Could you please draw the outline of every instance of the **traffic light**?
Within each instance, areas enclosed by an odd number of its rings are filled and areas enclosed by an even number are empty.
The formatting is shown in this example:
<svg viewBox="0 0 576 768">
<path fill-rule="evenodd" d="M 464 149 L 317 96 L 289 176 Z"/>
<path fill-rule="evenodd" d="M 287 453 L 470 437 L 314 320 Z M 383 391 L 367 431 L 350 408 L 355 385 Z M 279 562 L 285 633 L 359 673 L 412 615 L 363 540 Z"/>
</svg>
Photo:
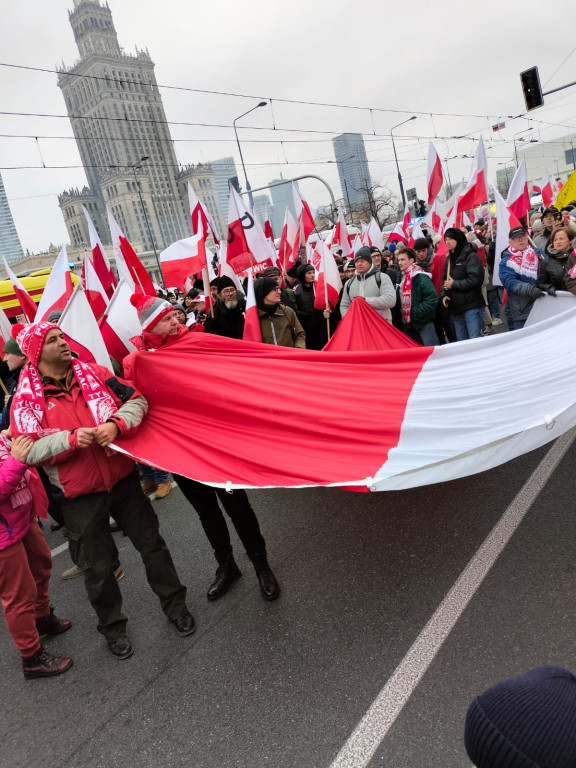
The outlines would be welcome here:
<svg viewBox="0 0 576 768">
<path fill-rule="evenodd" d="M 540 107 L 544 105 L 542 90 L 539 77 L 538 67 L 533 67 L 530 69 L 526 70 L 520 74 L 523 92 L 527 111 Z"/>
<path fill-rule="evenodd" d="M 420 218 L 425 216 L 427 212 L 427 208 L 426 203 L 424 200 L 418 200 L 419 214 Z"/>
</svg>

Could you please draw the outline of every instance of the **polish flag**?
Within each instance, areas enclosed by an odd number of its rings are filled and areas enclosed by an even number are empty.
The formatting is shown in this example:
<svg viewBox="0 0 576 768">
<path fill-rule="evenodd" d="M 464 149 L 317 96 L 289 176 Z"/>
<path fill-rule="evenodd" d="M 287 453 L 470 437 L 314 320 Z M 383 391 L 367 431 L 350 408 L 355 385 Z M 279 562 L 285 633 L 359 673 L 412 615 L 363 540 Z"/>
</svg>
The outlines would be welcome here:
<svg viewBox="0 0 576 768">
<path fill-rule="evenodd" d="M 556 179 L 551 183 L 552 189 L 552 191 L 554 199 L 556 198 L 564 186 L 563 181 L 562 183 L 560 179 Z"/>
<path fill-rule="evenodd" d="M 381 229 L 373 216 L 371 218 L 367 228 L 367 233 L 369 240 L 369 245 L 377 248 L 381 251 L 383 249 L 384 245 Z"/>
<path fill-rule="evenodd" d="M 338 212 L 338 218 L 335 228 L 332 242 L 336 245 L 339 245 L 342 250 L 342 257 L 348 259 L 353 257 L 353 252 L 350 235 L 349 235 L 345 219 L 344 213 L 340 205 L 337 210 Z"/>
<path fill-rule="evenodd" d="M 261 330 L 255 296 L 253 273 L 252 269 L 248 268 L 247 295 L 246 300 L 245 321 L 243 335 L 243 341 L 262 342 Z"/>
<path fill-rule="evenodd" d="M 437 213 L 437 199 L 431 207 L 424 218 L 424 222 L 428 228 L 432 230 L 436 233 L 440 233 L 442 225 L 442 220 L 441 216 Z"/>
<path fill-rule="evenodd" d="M 340 291 L 342 287 L 342 282 L 335 259 L 326 244 L 319 238 L 316 248 L 321 257 L 320 262 L 317 281 L 315 287 L 315 294 L 314 307 L 323 310 L 327 308 L 334 310 L 338 302 Z"/>
<path fill-rule="evenodd" d="M 133 294 L 132 286 L 125 280 L 121 280 L 118 285 L 104 315 L 99 319 L 98 324 L 108 352 L 111 357 L 120 364 L 126 355 L 135 350 L 135 346 L 129 339 L 141 335 L 141 327 L 136 309 L 131 303 L 130 299 Z"/>
<path fill-rule="evenodd" d="M 107 205 L 106 207 L 108 222 L 111 235 L 111 239 L 116 267 L 118 274 L 119 281 L 123 279 L 134 288 L 133 293 L 136 292 L 133 275 L 128 268 L 120 247 L 120 238 L 125 236 Z"/>
<path fill-rule="evenodd" d="M 143 265 L 126 237 L 120 235 L 119 240 L 120 250 L 128 270 L 134 282 L 136 293 L 141 291 L 144 295 L 151 296 L 156 296 L 156 290 L 149 274 Z"/>
<path fill-rule="evenodd" d="M 196 195 L 191 183 L 188 181 L 188 194 L 190 211 L 193 235 L 201 234 L 206 240 L 211 233 L 211 229 L 207 212 L 202 203 Z"/>
<path fill-rule="evenodd" d="M 506 202 L 500 194 L 494 184 L 492 183 L 496 208 L 497 230 L 496 234 L 495 257 L 493 275 L 493 285 L 501 285 L 499 274 L 499 266 L 502 252 L 509 246 L 509 232 L 513 227 L 522 226 L 515 213 L 508 207 Z"/>
<path fill-rule="evenodd" d="M 540 183 L 542 199 L 542 202 L 545 208 L 551 207 L 554 199 L 552 186 L 547 170 L 545 170 L 543 177 Z"/>
<path fill-rule="evenodd" d="M 422 238 L 426 239 L 419 222 L 415 222 L 408 245 L 413 248 L 414 243 L 418 238 Z"/>
<path fill-rule="evenodd" d="M 528 192 L 528 188 L 526 174 L 526 166 L 525 159 L 523 158 L 512 180 L 508 193 L 506 201 L 507 206 L 518 218 L 522 217 L 526 217 L 530 209 L 530 197 Z"/>
<path fill-rule="evenodd" d="M 269 244 L 260 225 L 254 216 L 247 208 L 237 191 L 230 185 L 228 225 L 228 235 L 227 262 L 237 274 L 244 272 L 247 268 L 259 264 L 263 268 L 267 266 L 273 266 Z"/>
<path fill-rule="evenodd" d="M 298 251 L 294 255 L 294 244 L 299 235 L 299 226 L 288 208 L 286 208 L 283 227 L 280 240 L 278 256 L 282 271 L 285 273 L 297 260 Z"/>
<path fill-rule="evenodd" d="M 407 242 L 407 237 L 404 231 L 403 224 L 398 222 L 395 227 L 389 235 L 387 242 L 390 243 L 402 242 L 405 243 Z"/>
<path fill-rule="evenodd" d="M 81 206 L 87 221 L 92 252 L 92 261 L 96 272 L 109 298 L 112 294 L 116 285 L 116 280 L 111 266 L 97 232 L 89 214 L 85 207 Z"/>
<path fill-rule="evenodd" d="M 430 141 L 428 152 L 427 175 L 428 205 L 432 205 L 436 199 L 442 187 L 443 181 L 443 173 L 440 159 L 433 143 Z"/>
<path fill-rule="evenodd" d="M 160 253 L 160 263 L 164 280 L 166 286 L 182 288 L 190 275 L 199 274 L 207 265 L 207 253 L 203 231 L 199 231 L 192 237 L 177 241 Z"/>
<path fill-rule="evenodd" d="M 464 185 L 460 184 L 456 189 L 448 200 L 442 203 L 437 199 L 435 202 L 435 210 L 443 225 L 448 219 L 452 211 L 456 205 Z M 441 229 L 435 230 L 440 233 Z"/>
<path fill-rule="evenodd" d="M 81 362 L 95 362 L 110 369 L 111 365 L 109 355 L 96 320 L 81 284 L 78 283 L 59 321 L 59 325 L 69 341 L 71 349 L 77 353 Z"/>
<path fill-rule="evenodd" d="M 458 206 L 458 213 L 469 210 L 483 203 L 488 199 L 487 186 L 487 162 L 483 139 L 480 138 L 476 154 L 472 166 L 470 177 L 467 186 L 459 197 Z"/>
<path fill-rule="evenodd" d="M 0 306 L 0 357 L 3 357 L 4 353 L 4 348 L 7 341 L 12 338 L 11 332 L 12 328 L 12 325 L 9 320 L 3 309 Z"/>
<path fill-rule="evenodd" d="M 274 242 L 275 239 L 271 223 L 271 218 L 270 207 L 267 202 L 265 206 L 264 227 L 264 231 L 265 237 Z"/>
<path fill-rule="evenodd" d="M 227 262 L 227 244 L 222 240 L 217 248 L 219 265 L 219 276 L 226 275 L 232 279 L 237 290 L 243 292 L 243 287 L 237 275 Z"/>
<path fill-rule="evenodd" d="M 308 238 L 315 228 L 314 215 L 308 204 L 301 195 L 296 183 L 292 182 L 292 188 L 294 205 L 297 221 L 301 224 L 305 243 L 307 242 Z"/>
<path fill-rule="evenodd" d="M 407 203 L 405 207 L 402 225 L 402 227 L 406 240 L 408 239 L 409 235 L 409 229 L 411 218 L 411 214 Z"/>
<path fill-rule="evenodd" d="M 540 194 L 543 192 L 542 191 L 541 187 L 533 183 L 532 186 L 532 192 L 534 195 L 536 194 Z"/>
<path fill-rule="evenodd" d="M 3 257 L 5 267 L 8 277 L 12 284 L 16 299 L 19 303 L 23 313 L 26 317 L 29 323 L 34 322 L 37 311 L 37 306 L 20 281 L 12 271 L 6 261 L 5 257 Z"/>
<path fill-rule="evenodd" d="M 73 292 L 73 286 L 66 248 L 64 244 L 52 268 L 40 300 L 35 318 L 36 322 L 44 322 L 52 311 L 64 309 Z"/>
<path fill-rule="evenodd" d="M 92 262 L 86 253 L 83 263 L 83 275 L 82 282 L 85 292 L 85 296 L 91 308 L 96 319 L 102 316 L 105 312 L 109 300 Z"/>
<path fill-rule="evenodd" d="M 457 215 L 457 207 L 455 203 L 448 215 L 447 219 L 441 228 L 441 240 L 434 256 L 431 268 L 431 274 L 433 283 L 439 296 L 442 289 L 444 267 L 448 253 L 448 249 L 444 238 L 444 234 L 447 229 L 455 226 Z"/>
</svg>

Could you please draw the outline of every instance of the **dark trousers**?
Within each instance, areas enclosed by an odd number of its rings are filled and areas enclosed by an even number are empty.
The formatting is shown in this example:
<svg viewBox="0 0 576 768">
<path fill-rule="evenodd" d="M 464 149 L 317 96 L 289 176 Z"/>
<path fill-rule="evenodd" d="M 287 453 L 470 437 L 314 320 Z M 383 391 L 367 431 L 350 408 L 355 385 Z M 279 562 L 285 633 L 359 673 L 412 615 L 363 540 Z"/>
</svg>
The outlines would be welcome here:
<svg viewBox="0 0 576 768">
<path fill-rule="evenodd" d="M 249 556 L 260 553 L 265 554 L 265 541 L 261 533 L 258 521 L 244 490 L 235 490 L 230 493 L 223 489 L 212 487 L 173 473 L 174 479 L 187 499 L 198 514 L 203 528 L 214 551 L 217 560 L 221 565 L 232 552 L 232 547 L 228 527 L 217 500 L 219 500 L 232 522 Z"/>
<path fill-rule="evenodd" d="M 98 630 L 110 641 L 125 634 L 127 618 L 122 612 L 122 598 L 119 586 L 113 571 L 115 544 L 109 528 L 109 514 L 113 515 L 140 554 L 145 567 L 148 583 L 159 598 L 163 612 L 173 621 L 188 611 L 185 600 L 186 588 L 179 580 L 171 555 L 159 531 L 159 523 L 148 498 L 142 493 L 137 472 L 133 473 L 116 483 L 110 491 L 88 494 L 63 501 L 62 512 L 68 533 L 71 556 L 75 563 L 82 562 L 86 564 L 85 584 L 88 597 L 98 617 Z"/>
</svg>

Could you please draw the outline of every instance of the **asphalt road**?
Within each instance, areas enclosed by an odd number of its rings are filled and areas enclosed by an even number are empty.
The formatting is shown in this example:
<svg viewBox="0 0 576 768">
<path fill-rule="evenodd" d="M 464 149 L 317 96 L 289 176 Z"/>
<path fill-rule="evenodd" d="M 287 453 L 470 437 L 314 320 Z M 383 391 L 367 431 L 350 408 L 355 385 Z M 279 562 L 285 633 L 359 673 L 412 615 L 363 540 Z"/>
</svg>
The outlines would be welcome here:
<svg viewBox="0 0 576 768">
<path fill-rule="evenodd" d="M 74 620 L 72 631 L 48 641 L 50 649 L 72 655 L 76 664 L 70 672 L 56 679 L 25 681 L 5 626 L 0 626 L 0 767 L 5 768 L 85 768 L 135 766 L 142 768 L 331 768 L 351 735 L 478 548 L 547 453 L 547 447 L 490 472 L 463 480 L 399 493 L 359 494 L 335 490 L 263 491 L 250 493 L 268 543 L 270 561 L 284 589 L 280 600 L 269 605 L 260 596 L 252 567 L 237 542 L 236 554 L 244 576 L 221 601 L 211 604 L 204 597 L 216 567 L 196 515 L 177 490 L 154 504 L 182 579 L 189 587 L 189 603 L 199 625 L 195 636 L 180 638 L 166 620 L 145 581 L 142 565 L 127 539 L 115 533 L 126 575 L 121 584 L 135 655 L 122 663 L 109 656 L 84 593 L 82 578 L 63 583 L 59 574 L 71 564 L 67 551 L 54 557 L 51 598 L 59 614 Z M 571 482 L 576 448 L 572 445 L 483 581 L 369 759 L 350 759 L 350 767 L 469 768 L 462 741 L 465 710 L 473 697 L 497 680 L 547 662 L 575 669 L 574 606 L 576 520 Z M 46 533 L 52 550 L 63 542 L 61 533 Z"/>
</svg>

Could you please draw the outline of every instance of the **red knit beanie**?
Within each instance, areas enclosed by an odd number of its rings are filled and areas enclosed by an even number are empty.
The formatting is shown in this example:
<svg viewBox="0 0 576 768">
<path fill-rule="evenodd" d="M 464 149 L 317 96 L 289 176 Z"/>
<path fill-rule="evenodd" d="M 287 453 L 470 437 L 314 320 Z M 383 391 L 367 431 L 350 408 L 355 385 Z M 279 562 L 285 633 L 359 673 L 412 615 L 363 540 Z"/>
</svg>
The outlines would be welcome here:
<svg viewBox="0 0 576 768">
<path fill-rule="evenodd" d="M 145 296 L 142 294 L 136 293 L 131 296 L 131 303 L 136 308 L 141 326 L 143 331 L 151 331 L 160 320 L 169 313 L 174 311 L 174 307 L 167 301 L 163 299 L 155 297 Z"/>
<path fill-rule="evenodd" d="M 11 332 L 12 336 L 16 341 L 22 352 L 35 367 L 37 367 L 41 356 L 42 350 L 46 336 L 51 330 L 55 329 L 60 330 L 59 326 L 50 322 L 43 322 L 28 325 L 18 324 L 12 326 Z"/>
</svg>

